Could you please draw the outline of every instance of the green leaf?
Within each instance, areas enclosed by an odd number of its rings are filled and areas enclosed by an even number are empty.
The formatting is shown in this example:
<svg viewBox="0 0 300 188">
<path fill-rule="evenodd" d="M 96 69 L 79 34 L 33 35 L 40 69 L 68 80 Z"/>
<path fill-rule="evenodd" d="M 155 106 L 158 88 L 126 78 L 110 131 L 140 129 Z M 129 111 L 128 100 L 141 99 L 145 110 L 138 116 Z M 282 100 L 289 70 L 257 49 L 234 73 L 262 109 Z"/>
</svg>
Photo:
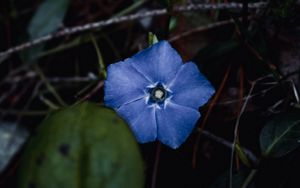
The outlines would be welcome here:
<svg viewBox="0 0 300 188">
<path fill-rule="evenodd" d="M 69 0 L 45 0 L 39 7 L 32 18 L 29 25 L 27 29 L 28 29 L 29 39 L 33 40 L 46 35 L 57 30 L 62 24 L 65 15 L 69 4 Z M 39 44 L 41 45 L 35 46 L 25 51 L 22 55 L 25 62 L 31 62 L 35 60 L 41 54 L 43 50 L 45 45 L 43 44 Z"/>
<path fill-rule="evenodd" d="M 169 31 L 173 31 L 177 26 L 178 22 L 177 24 L 177 18 L 175 17 L 171 17 L 169 24 Z"/>
<path fill-rule="evenodd" d="M 38 128 L 36 135 L 31 140 L 28 144 L 21 162 L 21 167 L 19 173 L 19 179 L 18 183 L 20 188 L 36 187 L 43 188 L 59 188 L 64 187 L 69 188 L 74 188 L 78 187 L 85 188 L 97 188 L 101 187 L 110 188 L 117 187 L 142 188 L 144 183 L 143 164 L 141 156 L 138 149 L 138 145 L 128 127 L 121 118 L 116 115 L 114 111 L 91 103 L 84 103 L 59 110 L 49 115 Z"/>
<path fill-rule="evenodd" d="M 61 26 L 66 12 L 69 4 L 69 0 L 45 0 L 39 7 L 32 18 L 28 28 L 28 32 L 30 36 L 30 39 L 34 39 L 43 36 L 52 32 L 56 30 Z"/>
<path fill-rule="evenodd" d="M 148 42 L 149 46 L 150 46 L 158 42 L 159 42 L 159 41 L 156 35 L 151 32 L 149 32 L 148 35 Z"/>
<path fill-rule="evenodd" d="M 292 111 L 294 112 L 285 113 L 277 115 L 270 120 L 265 126 L 262 130 L 260 136 L 260 145 L 264 156 L 280 157 L 292 151 L 297 148 L 300 144 L 300 111 Z"/>
</svg>

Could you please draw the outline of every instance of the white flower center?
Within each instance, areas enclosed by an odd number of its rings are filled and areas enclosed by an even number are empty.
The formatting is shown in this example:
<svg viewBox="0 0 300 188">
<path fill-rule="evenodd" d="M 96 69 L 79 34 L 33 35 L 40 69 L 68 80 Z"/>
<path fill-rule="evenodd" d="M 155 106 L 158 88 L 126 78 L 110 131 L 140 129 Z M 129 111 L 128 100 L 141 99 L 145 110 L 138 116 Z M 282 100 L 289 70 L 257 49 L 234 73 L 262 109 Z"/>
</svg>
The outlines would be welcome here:
<svg viewBox="0 0 300 188">
<path fill-rule="evenodd" d="M 154 93 L 154 97 L 158 99 L 163 99 L 164 95 L 165 95 L 164 91 L 163 91 L 160 89 L 156 89 Z"/>
<path fill-rule="evenodd" d="M 146 93 L 148 97 L 147 98 L 147 103 L 150 102 L 151 104 L 154 103 L 158 103 L 160 105 L 164 103 L 166 99 L 170 97 L 170 95 L 171 91 L 166 89 L 164 85 L 159 83 L 156 83 L 153 85 L 148 86 L 146 91 L 144 92 Z"/>
</svg>

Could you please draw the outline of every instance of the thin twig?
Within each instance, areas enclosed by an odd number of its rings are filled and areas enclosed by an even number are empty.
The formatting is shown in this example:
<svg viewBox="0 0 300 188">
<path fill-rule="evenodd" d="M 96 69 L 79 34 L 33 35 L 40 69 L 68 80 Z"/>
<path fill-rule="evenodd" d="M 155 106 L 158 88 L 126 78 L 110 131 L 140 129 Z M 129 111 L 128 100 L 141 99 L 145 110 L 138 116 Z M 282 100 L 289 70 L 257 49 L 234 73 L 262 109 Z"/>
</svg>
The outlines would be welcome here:
<svg viewBox="0 0 300 188">
<path fill-rule="evenodd" d="M 56 110 L 60 108 L 59 106 L 47 98 L 41 94 L 40 96 L 39 94 L 39 97 L 40 101 L 41 101 L 52 110 Z"/>
<path fill-rule="evenodd" d="M 102 75 L 105 79 L 107 75 L 106 71 L 105 66 L 105 65 L 102 54 L 95 38 L 93 35 L 90 35 L 90 37 L 94 46 L 97 56 L 99 67 L 98 66 L 99 71 L 99 75 Z"/>
<path fill-rule="evenodd" d="M 85 77 L 73 76 L 75 77 L 53 77 L 47 78 L 49 82 L 55 83 L 62 82 L 68 83 L 71 82 L 88 82 L 97 81 L 98 79 L 98 77 L 96 75 L 92 74 Z M 6 79 L 5 78 L 5 83 L 16 84 L 23 82 L 24 82 L 24 80 L 28 78 L 26 75 L 25 76 L 21 76 L 9 77 Z"/>
<path fill-rule="evenodd" d="M 91 91 L 78 101 L 79 102 L 81 102 L 87 100 L 89 98 L 97 91 L 104 85 L 104 81 L 100 81 L 92 90 L 93 91 Z"/>
<path fill-rule="evenodd" d="M 152 175 L 151 188 L 155 188 L 156 186 L 156 180 L 158 168 L 159 163 L 160 159 L 161 147 L 161 145 L 158 141 L 157 145 L 155 157 L 155 160 L 154 167 Z"/>
<path fill-rule="evenodd" d="M 240 123 L 240 120 L 242 115 L 245 110 L 249 100 L 252 92 L 255 86 L 256 81 L 251 84 L 251 86 L 250 90 L 245 101 L 237 118 L 235 125 L 234 133 L 234 137 L 232 145 L 232 149 L 231 153 L 230 162 L 229 181 L 229 188 L 232 188 L 233 184 L 232 177 L 233 179 L 233 161 L 235 150 L 235 148 L 238 136 L 238 132 Z"/>
<path fill-rule="evenodd" d="M 21 89 L 20 87 L 19 91 L 15 89 L 14 89 L 10 92 L 14 91 L 18 92 L 14 95 L 13 93 L 9 93 L 11 94 L 6 97 L 10 99 L 9 102 L 9 107 L 6 109 L 8 110 L 12 108 L 18 104 L 18 103 L 31 87 L 31 86 L 33 83 L 33 81 L 29 81 L 29 82 L 21 86 Z M 4 117 L 5 113 L 5 112 L 3 112 L 2 114 Z M 18 88 L 18 86 L 15 87 Z"/>
<path fill-rule="evenodd" d="M 4 93 L 2 93 L 4 94 L 0 96 L 0 104 L 6 99 L 10 96 L 11 96 L 12 93 L 17 89 L 17 85 L 12 85 L 10 89 Z"/>
<path fill-rule="evenodd" d="M 58 94 L 56 90 L 50 83 L 43 73 L 37 65 L 35 65 L 34 67 L 36 71 L 36 72 L 40 77 L 42 81 L 43 81 L 47 88 L 53 95 L 60 104 L 62 106 L 67 106 L 67 105 L 63 100 L 59 94 Z M 40 98 L 44 99 L 43 97 Z"/>
<path fill-rule="evenodd" d="M 232 147 L 232 143 L 226 140 L 225 139 L 215 135 L 212 133 L 208 131 L 204 130 L 200 128 L 198 128 L 197 131 L 201 133 L 204 136 L 211 139 L 216 142 L 221 144 L 231 149 Z M 253 164 L 256 164 L 258 160 L 256 156 L 253 152 L 246 148 L 242 147 L 243 151 L 246 155 L 248 158 L 249 159 L 250 159 L 252 163 L 253 161 Z"/>
<path fill-rule="evenodd" d="M 43 116 L 50 112 L 50 110 L 30 110 L 26 111 L 20 110 L 21 111 L 17 110 L 14 110 L 0 109 L 0 113 L 11 114 L 9 115 L 24 116 Z"/>
<path fill-rule="evenodd" d="M 277 87 L 279 83 L 280 82 L 267 82 L 265 83 L 260 83 L 260 85 L 271 85 L 271 86 L 265 89 L 253 94 L 250 96 L 249 97 L 249 99 L 253 98 L 260 95 L 264 95 L 271 90 Z M 229 105 L 237 102 L 241 102 L 240 101 L 239 99 L 234 99 L 236 100 L 230 100 L 222 102 L 219 102 L 215 104 L 219 106 Z M 247 96 L 246 96 L 242 98 L 244 102 L 248 97 L 248 96 Z M 262 77 L 264 79 L 269 77 L 269 74 L 268 76 Z M 258 79 L 256 82 L 256 85 L 258 85 Z M 271 74 L 270 76 L 272 76 Z M 262 80 L 261 78 L 260 80 Z"/>
<path fill-rule="evenodd" d="M 231 68 L 231 64 L 230 64 L 227 69 L 224 76 L 222 81 L 215 95 L 212 100 L 204 117 L 202 121 L 202 122 L 199 127 L 202 129 L 204 129 L 204 127 L 207 121 L 209 116 L 217 101 L 220 97 L 223 90 L 226 82 L 228 78 Z M 198 148 L 201 136 L 201 132 L 199 132 L 196 138 L 195 143 L 193 147 L 194 148 L 193 150 L 192 165 L 194 169 L 196 167 L 196 163 Z"/>
<path fill-rule="evenodd" d="M 27 42 L 9 49 L 0 53 L 0 58 L 4 58 L 4 57 L 12 54 L 13 53 L 18 52 L 25 49 L 51 40 L 55 38 L 78 33 L 94 29 L 99 28 L 118 23 L 126 22 L 135 20 L 143 18 L 150 17 L 159 16 L 167 14 L 167 9 L 158 9 L 145 12 L 140 12 L 133 14 L 125 16 L 117 17 L 97 22 L 88 23 L 84 25 L 77 26 L 66 28 L 57 32 L 46 35 L 29 42 Z M 242 9 L 242 4 L 240 3 L 230 2 L 232 3 L 218 3 L 214 4 L 208 3 L 196 4 L 192 4 L 184 6 L 180 6 L 174 7 L 173 12 L 181 12 L 201 10 L 203 11 L 207 10 L 236 9 Z M 259 2 L 255 3 L 249 3 L 248 6 L 249 9 L 258 9 L 265 8 L 267 4 L 264 2 Z"/>
<path fill-rule="evenodd" d="M 248 186 L 249 185 L 256 174 L 258 170 L 256 169 L 252 169 L 250 173 L 247 177 L 244 183 L 243 183 L 241 188 L 247 188 Z"/>
<path fill-rule="evenodd" d="M 299 96 L 297 89 L 293 80 L 289 80 L 291 83 L 294 95 L 295 98 L 297 103 L 299 104 L 300 103 Z"/>
<path fill-rule="evenodd" d="M 213 28 L 222 26 L 234 23 L 234 20 L 232 19 L 228 19 L 230 20 L 225 20 L 217 22 L 212 23 L 202 26 L 200 26 L 194 29 L 190 30 L 187 31 L 175 36 L 170 38 L 169 41 L 172 42 L 173 42 L 180 39 L 191 35 L 195 33 L 202 32 Z"/>
</svg>

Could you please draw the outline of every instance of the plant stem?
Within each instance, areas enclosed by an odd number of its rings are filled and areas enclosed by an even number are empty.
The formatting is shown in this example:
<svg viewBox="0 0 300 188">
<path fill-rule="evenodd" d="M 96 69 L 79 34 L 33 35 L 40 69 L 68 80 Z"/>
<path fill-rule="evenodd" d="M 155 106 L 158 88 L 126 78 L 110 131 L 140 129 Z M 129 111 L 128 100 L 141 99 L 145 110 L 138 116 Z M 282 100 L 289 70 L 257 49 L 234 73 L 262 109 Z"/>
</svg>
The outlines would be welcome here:
<svg viewBox="0 0 300 188">
<path fill-rule="evenodd" d="M 38 66 L 39 65 L 35 64 L 34 67 L 37 73 L 40 77 L 42 81 L 43 81 L 47 88 L 53 95 L 60 104 L 60 105 L 64 106 L 68 106 L 67 105 L 60 96 L 57 92 L 56 90 L 50 83 L 45 76 L 41 70 Z"/>
</svg>

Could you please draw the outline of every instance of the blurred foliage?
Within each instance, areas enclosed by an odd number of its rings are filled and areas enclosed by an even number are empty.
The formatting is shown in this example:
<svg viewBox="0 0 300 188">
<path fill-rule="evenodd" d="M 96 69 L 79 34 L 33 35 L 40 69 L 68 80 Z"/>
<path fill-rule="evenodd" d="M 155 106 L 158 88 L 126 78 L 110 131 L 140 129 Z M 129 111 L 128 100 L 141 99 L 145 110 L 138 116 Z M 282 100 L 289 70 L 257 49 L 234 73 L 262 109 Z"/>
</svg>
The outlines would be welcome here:
<svg viewBox="0 0 300 188">
<path fill-rule="evenodd" d="M 138 188 L 142 188 L 144 183 L 143 162 L 138 147 L 133 135 L 122 119 L 117 116 L 113 111 L 97 105 L 89 103 L 83 103 L 53 112 L 45 119 L 39 127 L 36 133 L 29 142 L 24 153 L 20 173 L 19 188 L 38 187 L 48 188 L 61 187 L 73 187 L 96 188 L 102 187 L 111 188 L 119 187 Z"/>
<path fill-rule="evenodd" d="M 277 115 L 268 121 L 266 125 L 262 130 L 260 137 L 260 142 L 262 151 L 264 156 L 281 157 L 292 151 L 300 145 L 300 111 L 296 111 L 287 113 Z"/>
<path fill-rule="evenodd" d="M 298 0 L 283 0 L 285 1 L 279 0 L 274 0 L 270 2 L 270 6 L 271 6 L 270 10 L 273 15 L 279 18 L 285 18 L 297 15 L 295 13 L 295 12 L 294 8 L 297 1 Z"/>
<path fill-rule="evenodd" d="M 63 26 L 63 20 L 68 8 L 69 2 L 69 0 L 46 0 L 39 6 L 32 18 L 27 28 L 30 40 L 33 40 L 46 35 L 57 30 L 58 28 Z M 43 50 L 44 46 L 43 44 L 42 44 L 27 50 L 23 55 L 25 59 L 25 61 L 29 61 L 30 62 L 37 58 Z"/>
<path fill-rule="evenodd" d="M 4 171 L 4 170 L 14 156 L 20 149 L 26 140 L 28 136 L 28 132 L 23 128 L 18 126 L 17 124 L 10 122 L 0 122 L 0 172 Z"/>
<path fill-rule="evenodd" d="M 39 37 L 41 37 L 52 32 L 56 30 L 63 25 L 62 23 L 65 15 L 68 8 L 69 2 L 69 0 L 46 0 L 39 6 L 30 22 L 28 27 L 28 31 L 30 38 L 31 39 L 35 39 Z"/>
</svg>

